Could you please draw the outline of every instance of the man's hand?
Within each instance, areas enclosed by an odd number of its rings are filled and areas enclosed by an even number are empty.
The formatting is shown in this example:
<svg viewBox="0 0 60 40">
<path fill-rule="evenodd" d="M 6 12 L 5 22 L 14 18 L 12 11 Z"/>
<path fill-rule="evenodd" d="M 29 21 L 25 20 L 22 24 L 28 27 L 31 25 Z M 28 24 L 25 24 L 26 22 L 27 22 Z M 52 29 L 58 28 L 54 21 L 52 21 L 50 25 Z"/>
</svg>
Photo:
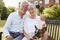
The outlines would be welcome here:
<svg viewBox="0 0 60 40">
<path fill-rule="evenodd" d="M 13 37 L 9 35 L 9 36 L 6 37 L 6 40 L 13 40 Z"/>
<path fill-rule="evenodd" d="M 34 37 L 30 36 L 30 40 L 33 40 L 33 38 Z"/>
<path fill-rule="evenodd" d="M 33 40 L 33 38 L 30 38 L 30 40 Z"/>
</svg>

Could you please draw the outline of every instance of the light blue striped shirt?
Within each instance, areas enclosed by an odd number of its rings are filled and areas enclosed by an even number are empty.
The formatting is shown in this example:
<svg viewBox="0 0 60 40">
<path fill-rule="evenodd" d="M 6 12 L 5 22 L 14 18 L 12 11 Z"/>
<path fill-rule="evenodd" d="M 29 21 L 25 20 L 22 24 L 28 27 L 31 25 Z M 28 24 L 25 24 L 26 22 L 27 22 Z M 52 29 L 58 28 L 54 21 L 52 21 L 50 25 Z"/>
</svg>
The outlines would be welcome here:
<svg viewBox="0 0 60 40">
<path fill-rule="evenodd" d="M 10 35 L 9 32 L 9 31 L 14 32 L 18 32 L 23 33 L 23 27 L 25 18 L 24 16 L 21 20 L 21 17 L 20 17 L 18 12 L 14 12 L 12 13 L 8 16 L 5 26 L 4 24 L 3 32 L 5 35 L 6 36 Z"/>
</svg>

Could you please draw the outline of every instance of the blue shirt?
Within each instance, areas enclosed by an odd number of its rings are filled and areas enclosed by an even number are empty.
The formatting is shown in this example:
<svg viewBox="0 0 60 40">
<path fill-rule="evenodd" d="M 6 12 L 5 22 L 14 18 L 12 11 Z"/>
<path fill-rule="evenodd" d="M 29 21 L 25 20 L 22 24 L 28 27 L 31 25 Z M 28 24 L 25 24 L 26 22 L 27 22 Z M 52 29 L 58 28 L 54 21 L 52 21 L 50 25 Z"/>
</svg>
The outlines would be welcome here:
<svg viewBox="0 0 60 40">
<path fill-rule="evenodd" d="M 21 18 L 18 12 L 15 12 L 11 13 L 8 17 L 5 25 L 3 29 L 3 33 L 5 34 L 5 36 L 11 35 L 9 33 L 9 31 L 14 32 L 18 32 L 23 33 L 23 28 L 25 17 Z"/>
</svg>

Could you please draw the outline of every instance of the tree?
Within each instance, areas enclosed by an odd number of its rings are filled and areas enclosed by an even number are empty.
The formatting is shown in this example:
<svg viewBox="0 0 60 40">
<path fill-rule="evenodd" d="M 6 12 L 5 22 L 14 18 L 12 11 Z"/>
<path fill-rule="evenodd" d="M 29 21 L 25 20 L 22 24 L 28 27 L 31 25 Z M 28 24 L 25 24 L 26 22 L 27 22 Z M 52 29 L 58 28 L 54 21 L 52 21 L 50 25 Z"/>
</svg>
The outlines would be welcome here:
<svg viewBox="0 0 60 40">
<path fill-rule="evenodd" d="M 40 0 L 38 0 L 38 3 L 40 9 Z"/>
<path fill-rule="evenodd" d="M 1 12 L 3 7 L 5 6 L 3 0 L 0 0 L 0 14 Z"/>
<path fill-rule="evenodd" d="M 15 8 L 14 7 L 10 7 L 6 8 L 3 1 L 4 0 L 0 0 L 0 18 L 3 20 L 7 19 L 7 18 L 10 13 L 15 11 Z"/>
<path fill-rule="evenodd" d="M 15 8 L 13 7 L 8 7 L 7 10 L 7 14 L 10 14 L 11 12 L 15 12 Z"/>
<path fill-rule="evenodd" d="M 3 0 L 0 0 L 0 18 L 1 20 L 2 8 L 5 6 Z"/>
<path fill-rule="evenodd" d="M 6 19 L 8 15 L 7 14 L 7 8 L 5 7 L 3 7 L 1 15 L 1 19 L 4 20 Z"/>
</svg>

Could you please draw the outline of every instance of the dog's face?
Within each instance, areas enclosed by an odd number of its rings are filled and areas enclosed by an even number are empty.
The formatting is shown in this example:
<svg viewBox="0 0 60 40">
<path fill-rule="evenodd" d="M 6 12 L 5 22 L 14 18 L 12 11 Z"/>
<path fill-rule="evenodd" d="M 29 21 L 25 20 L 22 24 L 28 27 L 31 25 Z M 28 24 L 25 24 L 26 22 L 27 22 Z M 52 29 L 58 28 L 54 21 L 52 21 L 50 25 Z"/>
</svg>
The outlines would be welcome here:
<svg viewBox="0 0 60 40">
<path fill-rule="evenodd" d="M 38 30 L 35 36 L 38 38 L 40 38 L 42 36 L 42 32 L 41 29 L 38 29 Z"/>
<path fill-rule="evenodd" d="M 39 38 L 42 37 L 45 32 L 47 29 L 47 27 L 43 27 L 42 29 L 38 29 L 35 25 L 36 31 L 35 32 L 35 36 L 32 37 L 35 39 L 37 38 L 35 37 Z"/>
<path fill-rule="evenodd" d="M 42 37 L 45 32 L 47 29 L 46 27 L 45 27 L 41 29 L 37 29 L 36 35 L 34 35 L 38 38 Z"/>
</svg>

